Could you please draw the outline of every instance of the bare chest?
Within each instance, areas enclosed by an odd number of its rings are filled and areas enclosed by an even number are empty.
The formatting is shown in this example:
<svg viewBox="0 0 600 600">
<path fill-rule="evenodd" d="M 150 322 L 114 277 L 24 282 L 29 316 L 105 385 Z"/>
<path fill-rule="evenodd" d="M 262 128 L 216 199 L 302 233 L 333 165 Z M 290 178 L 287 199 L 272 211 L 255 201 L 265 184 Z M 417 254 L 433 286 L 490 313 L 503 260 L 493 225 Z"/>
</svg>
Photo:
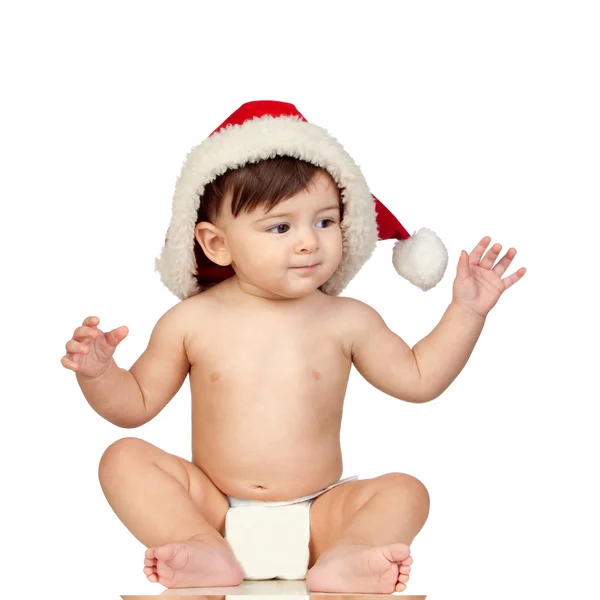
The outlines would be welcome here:
<svg viewBox="0 0 600 600">
<path fill-rule="evenodd" d="M 343 343 L 335 326 L 324 317 L 288 318 L 256 318 L 251 321 L 230 315 L 227 319 L 216 318 L 209 328 L 195 333 L 189 344 L 188 355 L 191 364 L 190 381 L 212 394 L 235 393 L 258 398 L 278 390 L 297 395 L 327 389 L 340 384 L 347 378 L 350 362 L 344 353 Z"/>
</svg>

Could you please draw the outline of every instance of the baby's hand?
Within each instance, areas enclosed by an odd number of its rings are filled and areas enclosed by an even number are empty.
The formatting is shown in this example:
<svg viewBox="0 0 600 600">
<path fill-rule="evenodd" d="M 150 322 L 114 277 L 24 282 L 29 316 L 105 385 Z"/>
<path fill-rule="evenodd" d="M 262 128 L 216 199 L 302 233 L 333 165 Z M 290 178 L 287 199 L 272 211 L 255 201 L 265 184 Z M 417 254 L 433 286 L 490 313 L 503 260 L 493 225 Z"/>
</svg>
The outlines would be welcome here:
<svg viewBox="0 0 600 600">
<path fill-rule="evenodd" d="M 84 378 L 94 378 L 100 376 L 108 367 L 112 356 L 117 346 L 128 335 L 128 328 L 124 325 L 105 334 L 97 327 L 100 318 L 91 316 L 86 318 L 83 322 L 83 326 L 77 328 L 74 332 L 72 339 L 66 343 L 67 354 L 61 358 L 61 364 L 66 368 L 74 371 Z"/>
</svg>

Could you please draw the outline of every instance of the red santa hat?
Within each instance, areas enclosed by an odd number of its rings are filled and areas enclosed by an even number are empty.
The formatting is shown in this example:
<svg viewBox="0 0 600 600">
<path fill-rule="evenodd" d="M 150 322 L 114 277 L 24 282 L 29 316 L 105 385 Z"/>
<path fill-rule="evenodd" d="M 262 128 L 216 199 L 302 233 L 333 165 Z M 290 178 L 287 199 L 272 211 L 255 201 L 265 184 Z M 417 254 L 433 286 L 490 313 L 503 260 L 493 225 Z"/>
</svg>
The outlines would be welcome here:
<svg viewBox="0 0 600 600">
<path fill-rule="evenodd" d="M 448 252 L 434 231 L 424 228 L 411 235 L 385 206 L 371 193 L 359 168 L 337 140 L 324 129 L 308 122 L 292 104 L 276 101 L 253 101 L 244 104 L 215 129 L 212 134 L 188 152 L 177 182 L 172 204 L 172 217 L 160 257 L 155 260 L 155 267 L 166 287 L 182 300 L 205 290 L 206 286 L 199 285 L 195 276 L 197 269 L 194 252 L 195 227 L 199 205 L 205 186 L 225 171 L 277 156 L 289 156 L 304 160 L 327 170 L 342 191 L 344 214 L 342 223 L 343 255 L 337 270 L 321 288 L 324 293 L 339 295 L 373 253 L 378 240 L 396 239 L 392 254 L 392 262 L 397 272 L 410 282 L 425 291 L 435 286 L 442 278 L 448 263 Z M 233 269 L 215 266 L 210 275 L 210 281 L 227 278 L 233 274 Z"/>
</svg>

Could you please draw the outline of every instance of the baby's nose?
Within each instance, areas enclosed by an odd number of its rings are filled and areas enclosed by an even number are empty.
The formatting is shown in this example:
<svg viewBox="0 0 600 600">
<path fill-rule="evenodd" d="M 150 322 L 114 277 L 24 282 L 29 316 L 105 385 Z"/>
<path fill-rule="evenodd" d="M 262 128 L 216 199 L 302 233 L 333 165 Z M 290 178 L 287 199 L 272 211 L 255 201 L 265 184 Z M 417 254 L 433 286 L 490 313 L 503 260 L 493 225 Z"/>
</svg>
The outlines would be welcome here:
<svg viewBox="0 0 600 600">
<path fill-rule="evenodd" d="M 314 252 L 318 247 L 319 242 L 318 237 L 315 232 L 311 229 L 303 229 L 299 231 L 298 238 L 295 245 L 297 252 L 304 251 Z"/>
</svg>

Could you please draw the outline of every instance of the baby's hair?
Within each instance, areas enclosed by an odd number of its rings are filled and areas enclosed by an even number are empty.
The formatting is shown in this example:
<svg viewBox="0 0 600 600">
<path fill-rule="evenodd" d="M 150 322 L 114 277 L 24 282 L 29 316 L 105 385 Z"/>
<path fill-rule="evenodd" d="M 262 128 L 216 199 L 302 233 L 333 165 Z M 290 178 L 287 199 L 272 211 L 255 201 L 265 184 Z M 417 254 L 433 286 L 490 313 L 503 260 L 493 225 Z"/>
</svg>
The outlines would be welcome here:
<svg viewBox="0 0 600 600">
<path fill-rule="evenodd" d="M 319 172 L 328 172 L 306 161 L 287 156 L 276 156 L 226 171 L 205 186 L 197 214 L 196 223 L 205 222 L 215 224 L 222 208 L 224 198 L 231 193 L 231 213 L 235 217 L 244 212 L 249 213 L 260 207 L 267 211 L 304 189 L 308 190 L 311 183 Z M 197 240 L 194 239 L 194 252 L 197 265 L 214 265 L 205 254 Z M 343 220 L 343 205 L 340 192 L 340 215 Z"/>
</svg>

